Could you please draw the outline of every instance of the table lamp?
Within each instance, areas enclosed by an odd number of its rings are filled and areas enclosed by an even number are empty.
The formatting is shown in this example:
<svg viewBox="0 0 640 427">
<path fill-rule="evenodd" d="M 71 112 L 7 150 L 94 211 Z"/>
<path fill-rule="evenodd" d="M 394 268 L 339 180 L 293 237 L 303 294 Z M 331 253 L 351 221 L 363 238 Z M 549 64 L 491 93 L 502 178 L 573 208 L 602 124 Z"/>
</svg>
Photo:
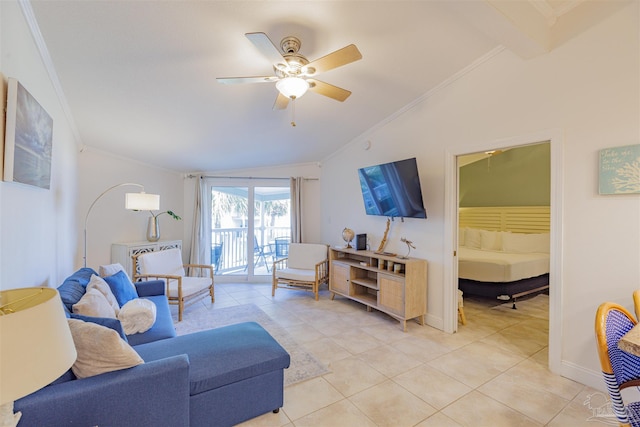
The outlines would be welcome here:
<svg viewBox="0 0 640 427">
<path fill-rule="evenodd" d="M 21 416 L 20 412 L 13 414 L 13 402 L 48 385 L 69 369 L 76 360 L 76 352 L 73 340 L 58 292 L 51 288 L 21 288 L 9 290 L 0 291 L 0 427 L 16 426 Z"/>
</svg>

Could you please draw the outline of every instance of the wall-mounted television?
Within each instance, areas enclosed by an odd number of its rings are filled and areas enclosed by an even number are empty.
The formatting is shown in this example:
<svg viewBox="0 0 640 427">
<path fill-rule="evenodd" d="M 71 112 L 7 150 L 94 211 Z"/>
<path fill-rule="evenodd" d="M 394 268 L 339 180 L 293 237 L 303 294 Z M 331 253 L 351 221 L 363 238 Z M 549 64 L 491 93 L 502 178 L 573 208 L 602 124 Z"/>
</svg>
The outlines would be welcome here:
<svg viewBox="0 0 640 427">
<path fill-rule="evenodd" d="M 406 218 L 428 218 L 424 207 L 420 181 L 417 168 L 416 157 L 404 160 L 360 168 L 358 172 L 366 213 L 372 215 Z"/>
</svg>

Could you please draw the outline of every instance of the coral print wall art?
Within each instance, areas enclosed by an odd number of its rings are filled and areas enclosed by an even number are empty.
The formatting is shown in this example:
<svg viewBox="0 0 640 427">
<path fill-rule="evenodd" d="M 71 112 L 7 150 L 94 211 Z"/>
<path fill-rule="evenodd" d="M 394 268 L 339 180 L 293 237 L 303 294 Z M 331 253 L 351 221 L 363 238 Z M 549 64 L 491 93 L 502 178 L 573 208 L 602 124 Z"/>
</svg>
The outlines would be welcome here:
<svg viewBox="0 0 640 427">
<path fill-rule="evenodd" d="M 636 194 L 640 193 L 640 144 L 624 146 L 600 150 L 599 191 L 600 194 Z"/>
<path fill-rule="evenodd" d="M 4 180 L 22 183 L 46 189 L 50 189 L 52 144 L 53 120 L 31 94 L 15 79 L 9 77 L 7 93 L 7 111 L 4 168 Z"/>
</svg>

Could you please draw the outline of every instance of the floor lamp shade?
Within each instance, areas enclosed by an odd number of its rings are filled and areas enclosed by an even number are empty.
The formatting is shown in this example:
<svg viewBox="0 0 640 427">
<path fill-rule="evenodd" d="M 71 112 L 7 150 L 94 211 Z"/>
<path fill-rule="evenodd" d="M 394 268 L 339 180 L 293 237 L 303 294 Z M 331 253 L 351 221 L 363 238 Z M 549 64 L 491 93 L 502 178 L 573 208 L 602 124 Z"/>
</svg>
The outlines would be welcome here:
<svg viewBox="0 0 640 427">
<path fill-rule="evenodd" d="M 159 195 L 155 194 L 141 193 L 125 193 L 125 208 L 129 210 L 141 210 L 139 211 L 148 210 L 159 210 Z"/>
<path fill-rule="evenodd" d="M 76 352 L 73 340 L 58 292 L 51 288 L 23 288 L 0 291 L 0 405 L 7 404 L 36 391 L 52 382 L 70 368 L 76 359 Z"/>
</svg>

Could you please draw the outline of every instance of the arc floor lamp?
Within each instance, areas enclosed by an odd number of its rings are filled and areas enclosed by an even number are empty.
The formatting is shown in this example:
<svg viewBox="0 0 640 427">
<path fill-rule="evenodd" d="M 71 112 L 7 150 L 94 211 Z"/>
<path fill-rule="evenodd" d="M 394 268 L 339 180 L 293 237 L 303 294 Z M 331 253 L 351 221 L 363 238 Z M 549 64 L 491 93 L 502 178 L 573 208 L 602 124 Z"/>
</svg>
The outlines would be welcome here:
<svg viewBox="0 0 640 427">
<path fill-rule="evenodd" d="M 89 216 L 96 203 L 105 195 L 111 191 L 120 187 L 129 186 L 135 186 L 141 188 L 140 193 L 125 193 L 125 209 L 130 210 L 146 210 L 150 211 L 155 210 L 159 210 L 159 202 L 160 196 L 156 194 L 151 194 L 145 193 L 143 185 L 135 183 L 121 183 L 108 188 L 101 193 L 91 204 L 86 214 L 84 222 L 84 241 L 83 266 L 87 267 L 87 225 Z"/>
</svg>

